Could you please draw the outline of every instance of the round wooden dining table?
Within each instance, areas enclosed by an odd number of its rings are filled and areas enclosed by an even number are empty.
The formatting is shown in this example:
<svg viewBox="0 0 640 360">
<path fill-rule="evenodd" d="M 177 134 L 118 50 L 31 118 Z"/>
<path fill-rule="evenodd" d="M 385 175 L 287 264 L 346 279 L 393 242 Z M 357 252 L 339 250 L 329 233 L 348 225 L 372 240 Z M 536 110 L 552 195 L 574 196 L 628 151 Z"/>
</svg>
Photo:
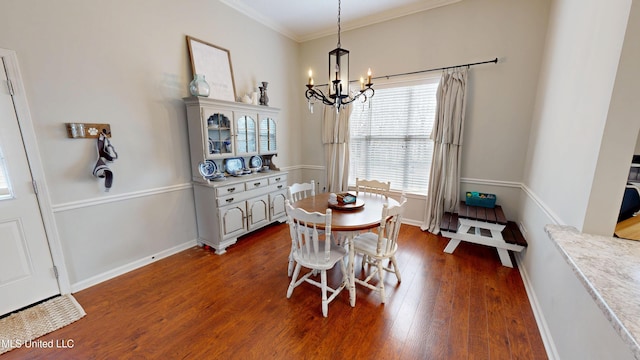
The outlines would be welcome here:
<svg viewBox="0 0 640 360">
<path fill-rule="evenodd" d="M 378 195 L 364 194 L 360 193 L 357 198 L 358 202 L 362 202 L 363 206 L 342 208 L 339 206 L 331 206 L 328 201 L 330 193 L 322 193 L 317 195 L 306 198 L 293 203 L 292 206 L 303 209 L 309 212 L 316 212 L 325 213 L 327 209 L 331 208 L 332 212 L 331 229 L 334 234 L 339 233 L 337 237 L 344 241 L 344 245 L 348 247 L 349 253 L 349 260 L 347 266 L 349 285 L 350 301 L 351 307 L 355 306 L 356 299 L 355 288 L 355 277 L 354 266 L 355 254 L 351 242 L 355 236 L 362 231 L 377 228 L 380 224 L 383 206 L 388 203 L 390 207 L 400 204 L 394 199 Z"/>
</svg>

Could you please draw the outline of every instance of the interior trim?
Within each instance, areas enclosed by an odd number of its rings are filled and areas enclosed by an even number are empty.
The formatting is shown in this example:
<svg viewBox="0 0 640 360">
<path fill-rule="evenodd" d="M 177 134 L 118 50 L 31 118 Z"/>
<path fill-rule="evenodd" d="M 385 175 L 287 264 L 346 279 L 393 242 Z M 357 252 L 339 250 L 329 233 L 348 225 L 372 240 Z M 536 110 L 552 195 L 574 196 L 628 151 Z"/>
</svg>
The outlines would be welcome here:
<svg viewBox="0 0 640 360">
<path fill-rule="evenodd" d="M 474 184 L 479 185 L 486 185 L 504 187 L 519 188 L 523 188 L 524 184 L 520 183 L 520 182 L 506 181 L 486 179 L 468 178 L 461 178 L 460 181 L 462 183 Z"/>
<path fill-rule="evenodd" d="M 38 146 L 37 138 L 27 99 L 17 56 L 14 50 L 0 48 L 0 56 L 4 62 L 7 77 L 12 81 L 14 88 L 13 99 L 19 126 L 22 133 L 22 140 L 24 145 L 33 179 L 37 183 L 38 189 L 37 197 L 44 228 L 46 234 L 51 255 L 54 264 L 58 270 L 58 284 L 62 295 L 70 292 L 70 286 L 68 272 L 64 259 L 61 241 L 58 234 L 56 222 L 53 215 L 49 189 L 44 176 L 44 169 Z"/>
<path fill-rule="evenodd" d="M 528 274 L 526 268 L 522 262 L 521 257 L 521 253 L 517 254 L 514 254 L 517 265 L 519 271 L 535 318 L 539 329 L 542 340 L 546 350 L 549 360 L 561 359 L 560 358 L 546 321 L 544 317 L 542 309 L 539 303 Z"/>
<path fill-rule="evenodd" d="M 157 261 L 195 246 L 197 246 L 197 240 L 194 239 L 165 250 L 156 253 L 131 262 L 122 266 L 112 269 L 78 282 L 72 284 L 71 287 L 72 292 L 77 292 L 127 273 L 134 270 L 150 264 Z"/>
<path fill-rule="evenodd" d="M 524 193 L 543 211 L 545 215 L 557 225 L 568 225 L 563 221 L 561 220 L 559 216 L 554 213 L 529 187 L 522 183 L 521 187 Z"/>
<path fill-rule="evenodd" d="M 189 189 L 193 188 L 191 183 L 185 183 L 183 184 L 174 185 L 163 187 L 133 192 L 123 194 L 113 195 L 106 197 L 95 198 L 58 204 L 54 204 L 52 207 L 53 213 L 61 212 L 110 203 L 133 199 L 142 197 Z"/>
</svg>

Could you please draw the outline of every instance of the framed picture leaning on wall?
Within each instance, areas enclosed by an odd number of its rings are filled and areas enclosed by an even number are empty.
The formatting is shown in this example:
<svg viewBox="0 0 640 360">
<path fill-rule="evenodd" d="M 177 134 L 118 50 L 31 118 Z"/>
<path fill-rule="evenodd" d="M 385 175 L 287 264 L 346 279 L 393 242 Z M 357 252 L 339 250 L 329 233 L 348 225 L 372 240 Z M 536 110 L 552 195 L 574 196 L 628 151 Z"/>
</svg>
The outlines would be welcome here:
<svg viewBox="0 0 640 360">
<path fill-rule="evenodd" d="M 186 36 L 191 62 L 191 66 L 193 75 L 200 74 L 205 76 L 205 80 L 210 87 L 210 92 L 209 97 L 221 100 L 236 101 L 235 86 L 232 67 L 230 53 L 228 50 L 189 36 Z"/>
</svg>

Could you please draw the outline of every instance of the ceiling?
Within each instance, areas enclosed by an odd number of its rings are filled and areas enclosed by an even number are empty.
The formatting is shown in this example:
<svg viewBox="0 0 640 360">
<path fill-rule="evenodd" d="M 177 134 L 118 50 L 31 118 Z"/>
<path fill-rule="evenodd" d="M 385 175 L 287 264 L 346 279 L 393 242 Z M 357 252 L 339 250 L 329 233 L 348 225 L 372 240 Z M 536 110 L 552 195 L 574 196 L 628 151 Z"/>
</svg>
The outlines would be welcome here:
<svg viewBox="0 0 640 360">
<path fill-rule="evenodd" d="M 219 0 L 223 3 L 237 10 L 255 20 L 296 41 L 301 42 L 337 33 L 338 0 Z M 463 0 L 344 0 L 341 5 L 341 27 L 343 31 L 365 26 L 403 16 L 458 2 Z"/>
</svg>

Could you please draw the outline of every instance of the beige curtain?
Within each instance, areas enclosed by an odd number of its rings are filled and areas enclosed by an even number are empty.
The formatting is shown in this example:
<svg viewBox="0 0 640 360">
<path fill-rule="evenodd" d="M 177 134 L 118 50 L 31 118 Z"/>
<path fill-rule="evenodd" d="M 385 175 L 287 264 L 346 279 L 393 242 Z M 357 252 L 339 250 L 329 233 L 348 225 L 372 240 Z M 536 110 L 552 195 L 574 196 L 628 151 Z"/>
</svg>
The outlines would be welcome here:
<svg viewBox="0 0 640 360">
<path fill-rule="evenodd" d="M 338 114 L 334 107 L 327 106 L 323 106 L 322 131 L 322 139 L 324 146 L 325 156 L 326 180 L 327 191 L 337 193 L 347 190 L 349 169 L 349 119 L 351 112 L 351 106 L 343 106 Z"/>
<path fill-rule="evenodd" d="M 426 204 L 424 223 L 421 228 L 435 234 L 440 232 L 440 223 L 444 212 L 456 212 L 459 200 L 460 167 L 466 104 L 467 68 L 457 68 L 443 73 L 437 93 L 437 104 L 436 117 L 431 137 L 434 142 L 434 149 L 429 181 L 429 186 Z"/>
</svg>

